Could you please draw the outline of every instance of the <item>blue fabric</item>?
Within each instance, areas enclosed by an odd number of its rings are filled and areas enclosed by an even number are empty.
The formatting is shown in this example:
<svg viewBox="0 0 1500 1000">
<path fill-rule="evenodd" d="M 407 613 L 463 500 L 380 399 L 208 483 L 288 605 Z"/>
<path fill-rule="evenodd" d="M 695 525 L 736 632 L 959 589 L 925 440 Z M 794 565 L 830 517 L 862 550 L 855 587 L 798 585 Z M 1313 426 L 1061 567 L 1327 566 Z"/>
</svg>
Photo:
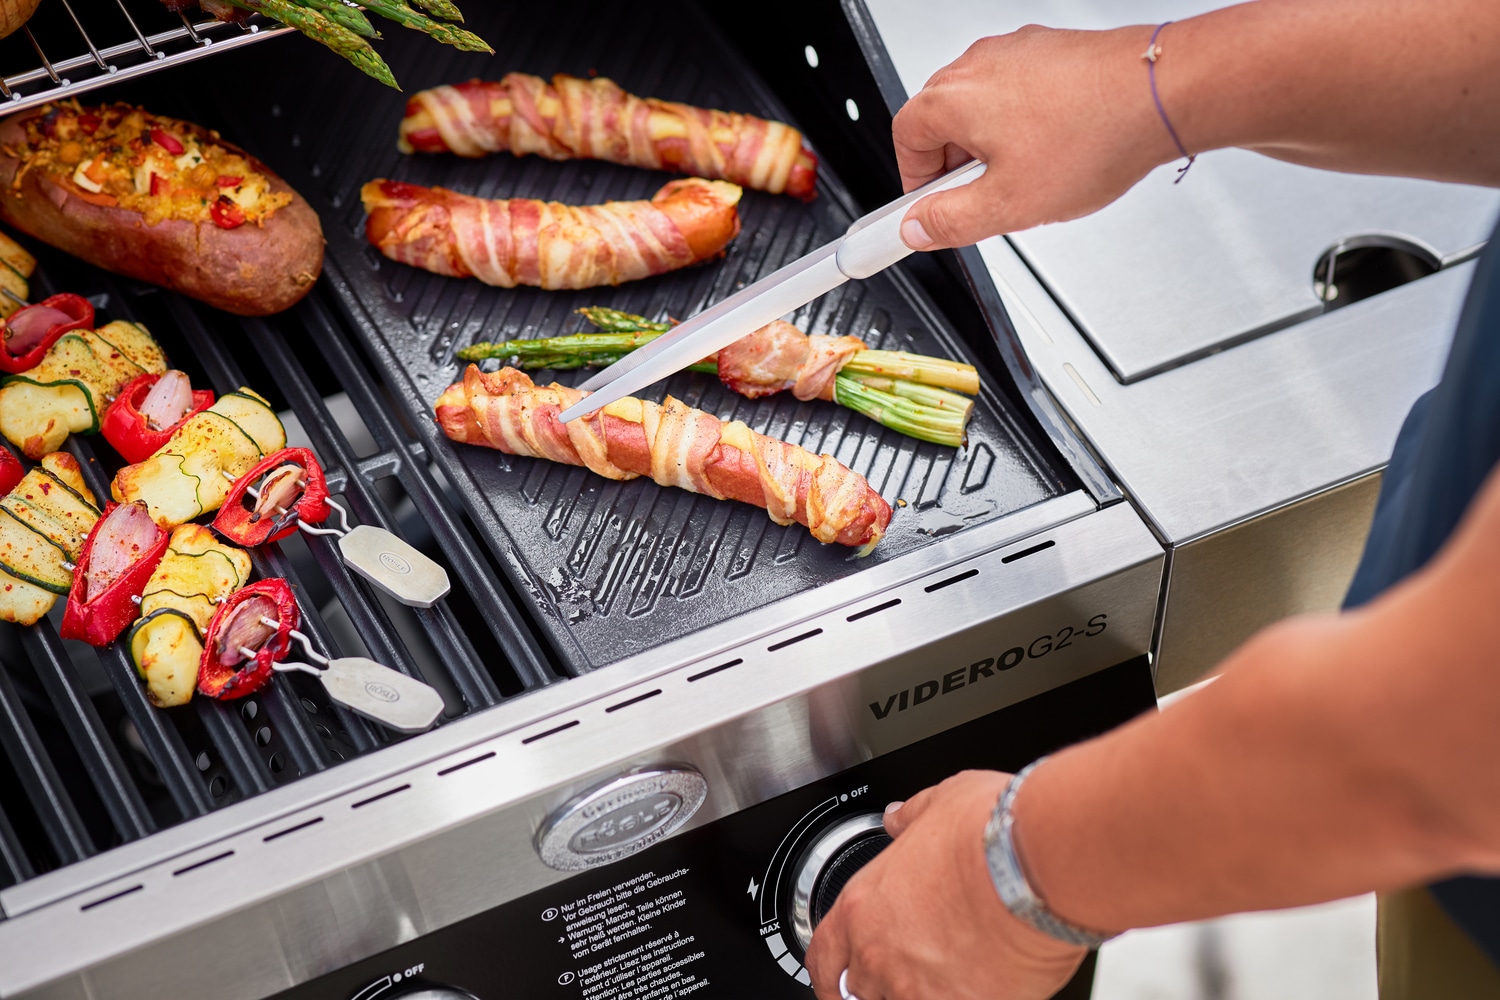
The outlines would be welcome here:
<svg viewBox="0 0 1500 1000">
<path fill-rule="evenodd" d="M 1440 384 L 1417 401 L 1402 428 L 1383 483 L 1369 539 L 1345 601 L 1346 608 L 1363 604 L 1427 563 L 1450 536 L 1490 471 L 1500 462 L 1500 233 L 1498 229 L 1478 264 Z M 1500 878 L 1458 878 L 1432 886 L 1432 892 L 1446 912 L 1500 967 Z"/>
</svg>

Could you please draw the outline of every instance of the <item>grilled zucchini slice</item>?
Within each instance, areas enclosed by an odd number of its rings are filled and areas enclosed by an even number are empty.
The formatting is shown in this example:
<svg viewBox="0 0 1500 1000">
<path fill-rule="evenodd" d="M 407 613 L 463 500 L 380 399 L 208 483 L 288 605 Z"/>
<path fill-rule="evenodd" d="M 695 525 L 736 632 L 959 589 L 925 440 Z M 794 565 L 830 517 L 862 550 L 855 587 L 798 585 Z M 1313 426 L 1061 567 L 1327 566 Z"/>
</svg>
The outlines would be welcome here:
<svg viewBox="0 0 1500 1000">
<path fill-rule="evenodd" d="M 166 358 L 160 346 L 142 325 L 126 321 L 116 320 L 93 332 L 96 338 L 105 342 L 122 356 L 122 361 L 128 361 L 131 367 L 127 370 L 122 367 L 123 379 L 107 393 L 112 396 L 124 383 L 142 372 L 161 374 L 167 370 Z"/>
<path fill-rule="evenodd" d="M 26 625 L 35 624 L 51 610 L 57 599 L 57 594 L 19 579 L 0 569 L 0 620 Z"/>
<path fill-rule="evenodd" d="M 72 562 L 62 547 L 7 509 L 0 508 L 0 568 L 13 577 L 59 595 L 67 595 L 73 580 Z"/>
<path fill-rule="evenodd" d="M 264 456 L 286 447 L 286 435 L 284 427 L 269 403 L 262 397 L 247 388 L 243 388 L 220 397 L 210 409 L 233 421 L 253 440 Z"/>
<path fill-rule="evenodd" d="M 174 608 L 161 608 L 139 619 L 128 634 L 128 647 L 139 675 L 146 683 L 148 699 L 157 707 L 171 707 L 188 703 L 196 686 L 203 648 L 200 632 L 191 618 Z"/>
<path fill-rule="evenodd" d="M 193 416 L 177 430 L 162 448 L 144 462 L 122 468 L 112 483 L 112 494 L 118 502 L 144 501 L 157 524 L 168 529 L 220 508 L 233 479 L 249 470 L 263 456 L 253 440 L 237 424 L 211 408 Z"/>
</svg>

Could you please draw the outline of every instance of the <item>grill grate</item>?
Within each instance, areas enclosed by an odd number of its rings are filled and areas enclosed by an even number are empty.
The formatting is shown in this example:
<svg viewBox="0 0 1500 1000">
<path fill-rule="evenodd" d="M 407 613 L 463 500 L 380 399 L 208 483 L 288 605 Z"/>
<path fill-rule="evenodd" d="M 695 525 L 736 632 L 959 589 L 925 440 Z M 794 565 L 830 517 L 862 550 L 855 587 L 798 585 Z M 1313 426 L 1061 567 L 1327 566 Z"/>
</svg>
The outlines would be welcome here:
<svg viewBox="0 0 1500 1000">
<path fill-rule="evenodd" d="M 33 283 L 36 298 L 65 288 L 89 295 L 102 304 L 101 317 L 139 319 L 160 339 L 175 364 L 220 392 L 248 383 L 286 407 L 328 470 L 331 487 L 357 520 L 394 530 L 448 566 L 455 593 L 431 609 L 407 609 L 384 598 L 348 570 L 328 537 L 296 539 L 252 553 L 257 575 L 286 577 L 293 583 L 304 613 L 302 628 L 329 655 L 365 653 L 444 692 L 447 720 L 556 678 L 501 583 L 426 467 L 422 450 L 379 406 L 380 393 L 326 306 L 312 300 L 293 313 L 268 320 L 229 318 L 169 293 L 127 284 L 36 245 L 42 265 Z M 150 706 L 121 642 L 99 652 L 59 638 L 55 626 L 59 610 L 32 628 L 0 627 L 0 887 L 14 884 L 385 745 L 395 736 L 328 701 L 316 679 L 284 674 L 251 698 L 226 704 L 196 697 L 189 706 L 165 711 Z M 91 490 L 104 497 L 119 460 L 100 439 L 73 437 L 67 447 L 78 458 Z M 376 451 L 361 456 L 335 420 L 322 393 L 342 388 L 365 415 Z M 341 384 L 321 388 L 291 343 L 317 342 L 323 363 L 340 373 Z M 491 640 L 482 656 L 474 645 L 486 631 Z M 432 538 L 419 538 L 412 525 L 423 525 Z M 338 628 L 327 612 L 348 621 Z"/>
<path fill-rule="evenodd" d="M 281 51 L 271 74 L 259 49 L 108 93 L 217 128 L 278 167 L 318 208 L 331 244 L 323 286 L 293 312 L 266 320 L 230 318 L 173 295 L 120 281 L 42 247 L 35 297 L 64 289 L 94 296 L 105 318 L 139 318 L 158 336 L 176 365 L 220 391 L 248 383 L 293 415 L 356 520 L 391 528 L 447 566 L 455 590 L 433 610 L 396 606 L 347 570 L 326 538 L 294 538 L 256 554 L 256 572 L 291 579 L 306 615 L 304 629 L 327 654 L 368 654 L 443 690 L 449 719 L 863 569 L 846 551 L 818 546 L 800 529 L 777 529 L 758 511 L 637 482 L 616 487 L 578 471 L 450 445 L 431 422 L 429 403 L 457 371 L 450 351 L 472 340 L 575 331 L 571 309 L 597 300 L 643 313 L 685 315 L 845 229 L 855 210 L 845 190 L 826 171 L 814 206 L 750 192 L 744 206 L 745 231 L 723 263 L 620 288 L 580 294 L 505 291 L 438 278 L 378 260 L 363 242 L 357 185 L 380 173 L 487 194 L 521 194 L 575 201 L 648 196 L 665 178 L 606 164 L 398 157 L 392 141 L 403 98 L 362 78 L 341 61 L 308 44 Z M 51 621 L 26 630 L 0 626 L 0 884 L 3 888 L 386 745 L 392 735 L 329 703 L 316 680 L 293 674 L 237 705 L 204 700 L 166 712 L 151 707 L 122 647 L 96 652 L 58 638 Z M 893 558 L 949 533 L 1058 495 L 1075 484 L 1050 451 L 1033 444 L 1026 418 L 995 391 L 985 391 L 965 453 L 915 443 L 825 403 L 747 401 L 691 374 L 667 384 L 682 399 L 848 461 L 904 507 L 876 560 Z M 488 4 L 469 23 L 502 50 L 495 60 L 455 53 L 411 32 L 392 33 L 384 47 L 394 71 L 410 88 L 506 70 L 606 72 L 637 91 L 790 118 L 691 4 L 607 5 L 576 2 L 537 8 Z M 831 295 L 796 318 L 810 331 L 859 333 L 879 345 L 961 357 L 968 352 L 940 312 L 904 271 Z M 104 493 L 119 459 L 93 438 L 70 442 L 96 492 Z M 329 398 L 342 392 L 361 426 L 347 433 L 334 418 Z M 65 16 L 62 0 L 45 0 L 43 11 Z"/>
<path fill-rule="evenodd" d="M 0 99 L 0 112 L 8 113 L 84 92 L 287 33 L 290 29 L 255 15 L 244 27 L 211 19 L 192 20 L 184 13 L 172 14 L 157 0 L 44 0 L 29 23 L 0 44 Z M 58 53 L 74 53 L 82 46 L 83 52 L 58 58 Z"/>
<path fill-rule="evenodd" d="M 985 391 L 963 452 L 915 442 L 828 403 L 742 399 L 707 376 L 680 374 L 663 387 L 686 402 L 817 451 L 828 451 L 866 476 L 898 509 L 890 532 L 870 560 L 859 562 L 842 548 L 818 546 L 801 527 L 778 528 L 760 511 L 638 481 L 614 484 L 574 468 L 449 444 L 431 421 L 431 402 L 460 372 L 451 352 L 476 340 L 547 336 L 580 330 L 575 308 L 596 302 L 654 316 L 685 316 L 845 231 L 855 211 L 838 180 L 825 170 L 815 204 L 748 191 L 742 205 L 743 231 L 721 263 L 620 286 L 576 293 L 501 289 L 440 277 L 383 260 L 365 243 L 358 186 L 376 176 L 394 177 L 486 196 L 532 196 L 576 203 L 649 197 L 668 176 L 607 164 L 499 156 L 470 162 L 449 156 L 400 156 L 393 142 L 405 97 L 348 76 L 326 61 L 293 59 L 275 81 L 260 81 L 271 116 L 243 106 L 229 133 L 243 136 L 310 198 L 324 220 L 329 243 L 328 288 L 363 340 L 379 373 L 568 668 L 585 671 L 926 546 L 935 538 L 1063 493 L 1067 476 L 1031 443 L 1023 421 L 995 391 Z M 680 3 L 606 4 L 578 1 L 540 6 L 492 5 L 475 11 L 468 25 L 498 48 L 494 58 L 467 55 L 399 36 L 389 39 L 387 59 L 408 90 L 506 71 L 604 73 L 634 92 L 791 118 L 693 5 Z M 940 312 L 901 271 L 841 289 L 797 314 L 798 325 L 814 333 L 857 333 L 873 345 L 950 356 L 969 354 Z M 557 376 L 576 385 L 586 372 Z"/>
</svg>

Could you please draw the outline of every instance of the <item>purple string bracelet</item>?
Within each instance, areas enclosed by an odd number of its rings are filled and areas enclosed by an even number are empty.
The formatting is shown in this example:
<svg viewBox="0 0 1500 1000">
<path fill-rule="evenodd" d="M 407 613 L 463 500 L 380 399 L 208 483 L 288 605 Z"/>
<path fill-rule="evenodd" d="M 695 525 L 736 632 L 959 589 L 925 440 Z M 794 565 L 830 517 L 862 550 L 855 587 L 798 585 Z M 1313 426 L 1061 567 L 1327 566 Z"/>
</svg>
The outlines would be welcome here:
<svg viewBox="0 0 1500 1000">
<path fill-rule="evenodd" d="M 1159 95 L 1155 75 L 1155 63 L 1162 54 L 1162 49 L 1157 43 L 1157 39 L 1163 29 L 1173 22 L 1167 21 L 1157 26 L 1146 49 L 1141 58 L 1147 60 L 1150 86 L 1154 103 L 1160 117 L 1182 157 L 1186 158 L 1187 163 L 1178 169 L 1177 176 L 1173 183 L 1179 183 L 1183 178 L 1196 159 L 1195 154 L 1190 154 L 1180 139 L 1167 114 Z"/>
</svg>

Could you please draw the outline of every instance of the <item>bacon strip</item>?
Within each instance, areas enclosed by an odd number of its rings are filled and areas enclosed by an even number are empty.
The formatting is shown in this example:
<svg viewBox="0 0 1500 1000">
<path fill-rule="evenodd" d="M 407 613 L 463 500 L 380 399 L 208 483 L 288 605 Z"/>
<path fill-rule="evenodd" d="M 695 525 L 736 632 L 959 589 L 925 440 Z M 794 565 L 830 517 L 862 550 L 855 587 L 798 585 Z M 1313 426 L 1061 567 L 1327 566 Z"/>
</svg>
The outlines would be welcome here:
<svg viewBox="0 0 1500 1000">
<path fill-rule="evenodd" d="M 409 100 L 397 142 L 401 152 L 451 152 L 464 157 L 478 157 L 501 151 L 557 159 L 590 158 L 729 181 L 739 185 L 809 200 L 815 198 L 817 156 L 803 146 L 802 133 L 786 124 L 747 115 L 634 96 L 607 78 L 583 79 L 558 73 L 551 82 L 529 74 L 511 73 L 498 82 L 473 81 L 421 91 Z"/>
<path fill-rule="evenodd" d="M 670 396 L 662 405 L 628 396 L 566 426 L 556 419 L 560 411 L 584 395 L 578 390 L 556 384 L 538 388 L 525 373 L 509 368 L 486 374 L 471 364 L 460 382 L 449 387 L 435 403 L 436 419 L 449 439 L 590 469 L 610 479 L 627 480 L 641 476 L 719 499 L 733 499 L 763 507 L 778 524 L 802 523 L 821 542 L 871 548 L 881 539 L 889 523 L 892 509 L 863 477 L 828 455 L 817 456 L 797 446 L 756 433 L 740 421 L 725 423 Z"/>
<path fill-rule="evenodd" d="M 381 179 L 367 183 L 360 192 L 367 212 L 366 236 L 387 258 L 456 278 L 474 276 L 487 284 L 509 288 L 523 283 L 549 289 L 573 289 L 616 284 L 673 270 L 716 257 L 740 229 L 737 205 L 742 189 L 726 182 L 691 178 L 669 182 L 649 201 L 613 202 L 591 206 L 575 206 L 529 199 L 487 200 L 446 190 Z"/>
<path fill-rule="evenodd" d="M 720 380 L 730 390 L 753 399 L 790 389 L 801 400 L 821 399 L 833 402 L 835 375 L 853 355 L 867 348 L 863 340 L 852 336 L 833 337 L 805 334 L 792 324 L 777 320 L 717 352 L 716 360 Z"/>
</svg>

